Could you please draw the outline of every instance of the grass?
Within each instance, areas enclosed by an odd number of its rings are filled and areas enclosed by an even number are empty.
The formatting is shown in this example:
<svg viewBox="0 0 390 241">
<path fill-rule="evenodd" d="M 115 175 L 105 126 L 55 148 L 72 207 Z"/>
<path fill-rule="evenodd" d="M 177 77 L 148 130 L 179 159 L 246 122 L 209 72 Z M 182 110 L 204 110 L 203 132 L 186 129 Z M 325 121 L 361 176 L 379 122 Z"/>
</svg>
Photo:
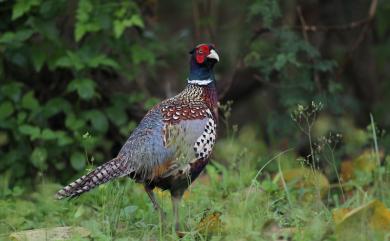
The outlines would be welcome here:
<svg viewBox="0 0 390 241">
<path fill-rule="evenodd" d="M 158 192 L 159 199 L 168 216 L 168 228 L 161 232 L 162 226 L 158 217 L 141 186 L 135 184 L 130 180 L 121 180 L 101 187 L 77 199 L 69 201 L 55 201 L 52 194 L 61 186 L 50 183 L 40 185 L 35 192 L 23 194 L 19 196 L 11 197 L 0 201 L 1 219 L 0 229 L 2 238 L 6 238 L 10 232 L 27 229 L 63 226 L 82 226 L 92 231 L 93 240 L 177 240 L 176 234 L 170 228 L 172 210 L 168 193 Z M 222 212 L 222 221 L 226 223 L 225 228 L 232 231 L 229 236 L 237 237 L 239 232 L 246 232 L 248 237 L 260 236 L 261 226 L 272 214 L 269 208 L 271 199 L 257 190 L 252 193 L 249 198 L 245 199 L 245 186 L 251 182 L 243 180 L 238 182 L 234 179 L 245 173 L 237 173 L 233 176 L 219 180 L 218 176 L 207 178 L 203 177 L 191 189 L 185 197 L 181 207 L 181 217 L 187 234 L 184 240 L 192 240 L 203 237 L 195 229 L 203 216 L 216 211 Z M 222 237 L 220 233 L 214 237 Z"/>
<path fill-rule="evenodd" d="M 322 199 L 318 200 L 316 194 L 313 201 L 307 202 L 302 199 L 302 189 L 295 189 L 293 184 L 284 182 L 281 187 L 268 178 L 259 181 L 256 177 L 258 171 L 250 165 L 236 170 L 226 168 L 221 165 L 210 165 L 207 170 L 208 175 L 200 177 L 185 196 L 181 206 L 181 217 L 186 235 L 182 240 L 276 240 L 284 235 L 285 228 L 292 228 L 294 240 L 336 240 L 335 235 L 331 233 L 335 226 L 331 211 L 337 204 Z M 167 227 L 162 226 L 158 217 L 141 186 L 125 179 L 103 186 L 74 200 L 68 201 L 55 201 L 53 195 L 60 185 L 52 183 L 40 184 L 35 191 L 12 194 L 6 198 L 0 201 L 0 239 L 6 239 L 10 232 L 30 229 L 63 226 L 81 226 L 89 229 L 92 233 L 93 240 L 177 240 L 177 236 L 171 229 L 172 213 L 169 193 L 158 192 L 159 200 L 168 214 Z M 221 213 L 222 229 L 214 230 L 212 235 L 197 230 L 201 218 L 216 212 Z M 339 207 L 356 207 L 374 198 L 372 192 L 358 191 Z M 266 226 L 270 222 L 275 226 L 270 234 Z"/>
<path fill-rule="evenodd" d="M 310 157 L 301 159 L 297 157 L 294 148 L 283 151 L 273 151 L 266 148 L 256 137 L 251 129 L 242 129 L 239 135 L 232 133 L 230 137 L 219 141 L 215 151 L 215 157 L 220 161 L 209 164 L 205 173 L 193 184 L 185 195 L 180 210 L 182 225 L 185 235 L 181 240 L 280 240 L 317 241 L 350 240 L 383 240 L 390 235 L 390 230 L 386 229 L 387 221 L 390 227 L 390 211 L 382 207 L 378 208 L 379 217 L 375 217 L 376 210 L 362 214 L 364 218 L 353 217 L 343 222 L 342 231 L 335 215 L 336 211 L 344 212 L 360 208 L 371 201 L 378 199 L 389 207 L 390 203 L 390 191 L 386 188 L 389 184 L 388 172 L 390 168 L 387 162 L 382 163 L 373 118 L 371 128 L 367 132 L 372 133 L 374 168 L 368 172 L 357 170 L 353 179 L 346 181 L 340 177 L 340 167 L 336 163 L 335 149 L 329 145 L 329 140 L 325 141 L 327 149 L 331 151 L 331 155 L 324 155 L 316 151 L 314 144 L 310 149 Z M 76 199 L 58 201 L 54 199 L 54 193 L 62 186 L 43 178 L 34 190 L 24 190 L 20 187 L 9 188 L 9 176 L 5 175 L 0 178 L 0 240 L 7 240 L 10 233 L 23 230 L 64 226 L 80 226 L 89 229 L 93 240 L 178 240 L 177 235 L 172 229 L 172 209 L 168 192 L 157 192 L 159 202 L 167 214 L 167 224 L 163 225 L 142 187 L 129 179 L 121 179 L 102 186 Z M 323 181 L 328 179 L 317 171 L 318 162 L 314 162 L 313 156 L 327 160 L 335 178 L 328 177 L 331 184 L 326 186 Z M 90 240 L 75 237 L 71 240 Z M 385 226 L 384 230 L 374 228 Z M 302 167 L 309 172 L 301 172 Z M 229 160 L 228 166 L 224 160 Z"/>
<path fill-rule="evenodd" d="M 0 227 L 1 237 L 5 239 L 10 232 L 28 229 L 63 226 L 83 226 L 91 231 L 94 240 L 176 240 L 177 236 L 169 227 L 161 232 L 161 225 L 158 217 L 141 186 L 129 180 L 120 180 L 101 187 L 74 200 L 68 201 L 55 201 L 53 195 L 60 185 L 51 183 L 42 184 L 33 192 L 28 192 L 8 197 L 0 201 L 0 212 L 1 222 Z M 258 171 L 249 166 L 236 170 L 229 170 L 220 165 L 208 166 L 208 175 L 200 178 L 185 196 L 181 206 L 181 219 L 187 233 L 183 240 L 206 240 L 206 234 L 197 232 L 196 228 L 202 217 L 215 212 L 222 213 L 223 230 L 216 230 L 211 240 L 259 240 L 262 235 L 262 227 L 268 220 L 276 220 L 280 223 L 289 223 L 294 216 L 304 214 L 299 212 L 286 215 L 280 213 L 287 210 L 283 193 L 278 191 L 265 192 L 260 189 L 261 184 L 252 181 Z M 160 192 L 158 194 L 161 203 L 168 215 L 168 227 L 172 226 L 170 218 L 172 213 L 169 194 Z M 310 212 L 309 209 L 301 209 L 305 212 Z"/>
</svg>

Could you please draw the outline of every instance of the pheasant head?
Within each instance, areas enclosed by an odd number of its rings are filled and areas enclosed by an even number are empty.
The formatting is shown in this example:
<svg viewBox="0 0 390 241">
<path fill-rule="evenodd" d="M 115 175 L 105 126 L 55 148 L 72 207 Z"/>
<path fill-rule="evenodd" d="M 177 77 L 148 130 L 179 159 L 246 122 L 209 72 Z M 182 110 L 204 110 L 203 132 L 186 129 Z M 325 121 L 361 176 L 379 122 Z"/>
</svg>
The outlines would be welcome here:
<svg viewBox="0 0 390 241">
<path fill-rule="evenodd" d="M 208 85 L 215 80 L 213 72 L 213 68 L 216 63 L 219 62 L 219 57 L 217 53 L 213 44 L 200 44 L 190 51 L 191 56 L 190 61 L 190 74 L 188 80 L 188 84 L 204 85 Z"/>
</svg>

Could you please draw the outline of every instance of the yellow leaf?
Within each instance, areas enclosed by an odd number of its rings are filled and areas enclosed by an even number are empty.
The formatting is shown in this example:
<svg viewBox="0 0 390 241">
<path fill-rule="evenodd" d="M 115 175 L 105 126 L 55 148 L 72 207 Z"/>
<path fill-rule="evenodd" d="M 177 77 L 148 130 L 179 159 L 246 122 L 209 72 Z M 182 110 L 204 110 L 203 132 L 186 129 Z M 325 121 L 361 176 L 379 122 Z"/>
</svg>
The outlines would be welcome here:
<svg viewBox="0 0 390 241">
<path fill-rule="evenodd" d="M 278 181 L 279 185 L 283 185 L 283 180 L 290 186 L 291 184 L 295 188 L 300 189 L 304 189 L 305 193 L 302 199 L 306 201 L 311 201 L 315 197 L 315 193 L 319 191 L 321 197 L 324 197 L 328 193 L 329 187 L 329 181 L 321 172 L 307 168 L 300 167 L 302 168 L 296 168 L 283 171 L 283 179 L 280 173 L 275 177 L 274 181 Z"/>
<path fill-rule="evenodd" d="M 340 177 L 341 175 L 341 180 L 345 182 L 352 179 L 353 178 L 353 174 L 354 170 L 353 162 L 348 160 L 349 161 L 343 161 L 341 164 L 341 172 Z"/>
<path fill-rule="evenodd" d="M 390 231 L 390 210 L 386 208 L 386 207 L 383 203 L 379 201 L 375 201 L 374 206 L 374 212 L 372 222 L 371 221 L 371 226 L 375 229 L 379 230 Z"/>
<path fill-rule="evenodd" d="M 336 226 L 335 232 L 338 239 L 346 241 L 351 240 L 355 241 L 366 240 L 375 240 L 371 237 L 383 238 L 386 233 L 390 232 L 390 210 L 386 208 L 384 204 L 378 200 L 374 200 L 366 204 L 357 208 L 351 210 L 349 209 L 337 209 L 333 211 L 333 216 Z"/>
<path fill-rule="evenodd" d="M 367 149 L 365 151 L 354 160 L 353 161 L 355 166 L 357 170 L 366 172 L 370 172 L 374 170 L 376 168 L 377 164 L 376 157 L 373 149 Z M 382 151 L 379 152 L 379 158 L 382 159 L 384 154 L 382 149 Z"/>
<path fill-rule="evenodd" d="M 205 235 L 212 233 L 221 233 L 223 229 L 224 224 L 221 220 L 220 218 L 222 214 L 223 213 L 219 212 L 215 211 L 210 214 L 206 214 L 200 221 L 197 226 L 197 231 L 202 234 Z"/>
<path fill-rule="evenodd" d="M 373 149 L 366 149 L 358 156 L 352 160 L 347 160 L 342 162 L 341 165 L 341 177 L 343 182 L 353 179 L 355 176 L 356 172 L 362 172 L 369 173 L 373 171 L 374 171 L 378 164 L 376 155 Z M 383 159 L 384 155 L 384 151 L 380 149 L 379 154 L 379 160 Z"/>
<path fill-rule="evenodd" d="M 353 209 L 350 208 L 337 208 L 332 211 L 333 218 L 335 223 L 338 224 L 342 221 L 345 216 Z"/>
</svg>

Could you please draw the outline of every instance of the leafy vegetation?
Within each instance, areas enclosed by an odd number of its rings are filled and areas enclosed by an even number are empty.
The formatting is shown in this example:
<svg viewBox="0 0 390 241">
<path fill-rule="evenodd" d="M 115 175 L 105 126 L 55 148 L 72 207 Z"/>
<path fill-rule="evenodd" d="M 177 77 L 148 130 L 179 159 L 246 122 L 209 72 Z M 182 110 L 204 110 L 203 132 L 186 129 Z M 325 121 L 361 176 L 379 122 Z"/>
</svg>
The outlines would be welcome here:
<svg viewBox="0 0 390 241">
<path fill-rule="evenodd" d="M 390 5 L 387 1 L 348 1 L 342 2 L 257 0 L 239 1 L 168 1 L 17 0 L 0 2 L 0 239 L 7 239 L 11 233 L 31 229 L 76 226 L 87 228 L 93 240 L 176 240 L 177 236 L 170 223 L 162 224 L 141 187 L 128 180 L 118 180 L 71 201 L 55 201 L 53 195 L 62 185 L 115 155 L 147 110 L 161 99 L 171 96 L 184 86 L 187 72 L 186 52 L 196 42 L 214 42 L 222 56 L 216 72 L 221 96 L 220 114 L 221 118 L 219 138 L 212 163 L 185 195 L 181 213 L 184 224 L 184 240 L 383 240 L 390 234 L 390 193 L 386 188 L 389 184 L 390 158 L 387 151 L 390 146 L 388 100 L 390 74 L 388 70 Z M 168 193 L 158 192 L 158 197 L 169 216 L 172 212 Z M 71 240 L 87 240 L 76 235 Z"/>
<path fill-rule="evenodd" d="M 155 63 L 155 55 L 153 41 L 140 35 L 137 31 L 142 31 L 144 26 L 137 3 L 132 2 L 112 3 L 108 1 L 96 4 L 88 0 L 79 1 L 72 6 L 66 1 L 35 1 L 2 2 L 2 9 L 13 9 L 2 15 L 1 23 L 2 34 L 0 38 L 2 71 L 1 72 L 2 81 L 0 98 L 2 146 L 6 149 L 1 152 L 2 160 L 1 172 L 9 171 L 15 180 L 28 177 L 37 172 L 43 173 L 49 170 L 60 175 L 71 169 L 78 171 L 84 170 L 88 161 L 102 161 L 111 154 L 111 149 L 115 139 L 124 139 L 136 124 L 130 120 L 126 113 L 131 106 L 148 100 L 147 96 L 136 90 L 128 94 L 118 93 L 106 87 L 115 81 L 119 84 L 121 78 L 133 80 L 139 66 L 145 64 L 152 70 Z M 122 35 L 126 29 L 133 29 L 128 34 Z"/>
</svg>

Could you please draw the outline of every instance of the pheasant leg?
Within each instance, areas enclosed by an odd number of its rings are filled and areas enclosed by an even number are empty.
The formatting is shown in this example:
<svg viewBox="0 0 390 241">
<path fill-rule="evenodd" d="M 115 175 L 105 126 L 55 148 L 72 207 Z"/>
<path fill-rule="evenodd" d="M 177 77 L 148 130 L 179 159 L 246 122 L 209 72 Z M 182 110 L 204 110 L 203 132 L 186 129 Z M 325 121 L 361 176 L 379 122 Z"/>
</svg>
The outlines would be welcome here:
<svg viewBox="0 0 390 241">
<path fill-rule="evenodd" d="M 145 190 L 148 195 L 148 196 L 152 203 L 155 210 L 158 211 L 160 216 L 161 222 L 164 222 L 165 220 L 165 214 L 164 212 L 157 201 L 157 200 L 152 189 L 146 186 L 145 185 Z"/>
<path fill-rule="evenodd" d="M 180 229 L 179 212 L 179 205 L 182 198 L 182 194 L 172 194 L 171 196 L 173 208 L 174 217 L 175 231 L 178 233 L 180 233 Z"/>
</svg>

